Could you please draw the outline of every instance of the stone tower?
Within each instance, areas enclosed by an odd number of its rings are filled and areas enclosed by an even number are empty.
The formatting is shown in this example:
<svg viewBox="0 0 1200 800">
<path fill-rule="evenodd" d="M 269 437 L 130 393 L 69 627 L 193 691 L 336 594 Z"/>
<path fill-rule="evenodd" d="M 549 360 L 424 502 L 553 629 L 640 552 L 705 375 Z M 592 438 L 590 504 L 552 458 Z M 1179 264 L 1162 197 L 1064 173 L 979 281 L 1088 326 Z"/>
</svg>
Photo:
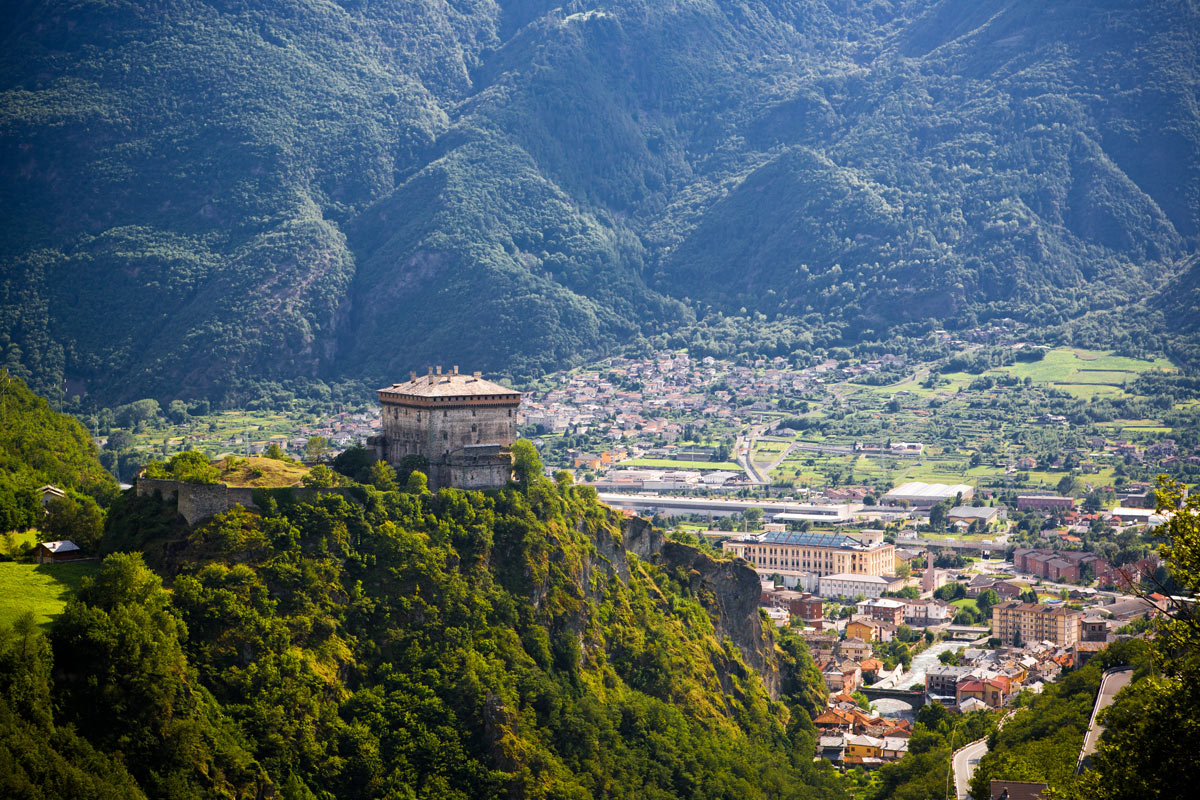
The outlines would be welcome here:
<svg viewBox="0 0 1200 800">
<path fill-rule="evenodd" d="M 367 445 L 374 450 L 376 458 L 398 467 L 406 456 L 423 456 L 428 463 L 427 471 L 431 490 L 446 487 L 476 489 L 495 488 L 505 485 L 511 476 L 511 445 L 516 437 L 516 413 L 522 399 L 519 392 L 482 379 L 480 372 L 462 376 L 455 365 L 446 375 L 439 366 L 429 368 L 427 377 L 410 373 L 410 380 L 377 390 L 382 409 L 382 435 L 370 438 Z"/>
</svg>

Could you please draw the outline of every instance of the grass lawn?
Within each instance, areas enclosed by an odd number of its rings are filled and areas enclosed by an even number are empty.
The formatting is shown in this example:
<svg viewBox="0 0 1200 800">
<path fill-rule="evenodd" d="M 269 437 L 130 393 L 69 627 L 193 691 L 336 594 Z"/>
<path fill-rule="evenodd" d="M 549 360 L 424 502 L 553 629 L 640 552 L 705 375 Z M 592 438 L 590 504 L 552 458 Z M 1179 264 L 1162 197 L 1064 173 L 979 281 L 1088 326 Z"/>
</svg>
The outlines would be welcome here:
<svg viewBox="0 0 1200 800">
<path fill-rule="evenodd" d="M 704 470 L 725 470 L 737 472 L 741 471 L 741 467 L 733 462 L 706 462 L 675 460 L 669 459 L 640 458 L 620 462 L 621 466 L 654 468 L 663 469 Z"/>
<path fill-rule="evenodd" d="M 5 533 L 0 541 L 0 546 L 9 556 L 15 556 L 23 551 L 28 547 L 34 546 L 43 540 L 42 534 L 36 529 L 28 530 L 29 531 Z"/>
<path fill-rule="evenodd" d="M 60 564 L 43 564 L 0 562 L 0 625 L 10 625 L 22 612 L 31 611 L 39 624 L 44 625 L 63 610 L 67 601 L 78 587 L 83 578 L 98 572 L 100 565 L 98 561 L 79 561 Z"/>
<path fill-rule="evenodd" d="M 261 457 L 251 457 L 247 459 L 239 459 L 232 468 L 223 470 L 219 480 L 231 486 L 262 488 L 272 488 L 292 486 L 300 482 L 301 478 L 309 472 L 309 468 L 301 464 Z M 223 462 L 217 462 L 220 467 Z"/>
</svg>

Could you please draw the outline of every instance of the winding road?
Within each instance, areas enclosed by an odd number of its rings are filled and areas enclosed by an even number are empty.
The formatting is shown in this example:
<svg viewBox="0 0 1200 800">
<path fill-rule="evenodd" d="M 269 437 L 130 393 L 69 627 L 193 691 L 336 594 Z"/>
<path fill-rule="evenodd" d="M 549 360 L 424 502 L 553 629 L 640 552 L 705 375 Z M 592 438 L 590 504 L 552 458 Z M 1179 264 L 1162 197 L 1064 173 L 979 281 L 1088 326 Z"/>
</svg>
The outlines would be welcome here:
<svg viewBox="0 0 1200 800">
<path fill-rule="evenodd" d="M 978 763 L 988 751 L 987 739 L 983 738 L 969 744 L 957 751 L 953 757 L 953 766 L 956 795 L 957 800 L 968 800 L 970 796 L 969 784 Z"/>
<path fill-rule="evenodd" d="M 1090 767 L 1091 756 L 1095 751 L 1104 728 L 1096 722 L 1100 712 L 1111 704 L 1119 691 L 1128 685 L 1133 675 L 1132 667 L 1122 667 L 1108 670 L 1104 674 L 1090 720 L 1087 735 L 1077 765 L 1077 773 Z"/>
</svg>

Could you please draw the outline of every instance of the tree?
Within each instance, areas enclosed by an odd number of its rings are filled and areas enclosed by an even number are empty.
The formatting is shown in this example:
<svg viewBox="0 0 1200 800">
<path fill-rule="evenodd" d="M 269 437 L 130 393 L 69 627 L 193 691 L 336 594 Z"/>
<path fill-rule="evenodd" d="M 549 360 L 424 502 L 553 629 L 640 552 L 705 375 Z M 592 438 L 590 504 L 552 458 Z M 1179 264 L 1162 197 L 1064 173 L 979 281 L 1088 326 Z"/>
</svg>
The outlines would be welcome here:
<svg viewBox="0 0 1200 800">
<path fill-rule="evenodd" d="M 1057 485 L 1057 491 L 1059 495 L 1068 496 L 1072 494 L 1076 491 L 1078 484 L 1076 478 L 1071 474 L 1065 474 Z"/>
<path fill-rule="evenodd" d="M 327 455 L 330 448 L 328 440 L 324 436 L 314 435 L 307 440 L 305 447 L 305 451 L 306 459 L 311 462 L 321 462 Z"/>
<path fill-rule="evenodd" d="M 1000 602 L 1000 598 L 997 592 L 991 589 L 986 589 L 977 596 L 976 601 L 976 605 L 985 620 L 990 618 L 991 614 L 991 609 Z"/>
<path fill-rule="evenodd" d="M 49 536 L 57 540 L 67 539 L 72 541 L 85 551 L 90 551 L 99 543 L 103 533 L 104 513 L 92 498 L 86 496 L 69 494 L 64 497 L 52 499 L 47 505 L 48 515 L 42 526 Z"/>
<path fill-rule="evenodd" d="M 133 436 L 129 431 L 121 429 L 114 429 L 109 432 L 104 446 L 106 450 L 118 452 L 130 449 L 134 446 L 135 440 Z"/>
<path fill-rule="evenodd" d="M 181 424 L 187 421 L 188 413 L 188 407 L 186 403 L 180 400 L 174 400 L 169 403 L 167 411 L 167 416 L 170 421 L 176 424 Z"/>
<path fill-rule="evenodd" d="M 113 412 L 115 424 L 119 427 L 132 429 L 158 418 L 161 408 L 158 402 L 152 399 L 143 399 L 117 407 Z"/>
<path fill-rule="evenodd" d="M 428 485 L 428 479 L 424 472 L 414 469 L 409 474 L 405 486 L 405 493 L 420 495 L 431 494 Z"/>
<path fill-rule="evenodd" d="M 301 484 L 306 487 L 311 488 L 326 488 L 336 486 L 336 475 L 329 467 L 322 464 L 316 464 L 301 480 Z"/>
<path fill-rule="evenodd" d="M 517 439 L 511 447 L 514 480 L 521 489 L 528 489 L 530 485 L 542 475 L 543 465 L 536 448 L 532 443 L 524 439 Z"/>
<path fill-rule="evenodd" d="M 935 505 L 930 509 L 929 516 L 930 525 L 936 530 L 940 530 L 944 529 L 947 519 L 950 507 L 948 502 L 944 501 Z"/>
<path fill-rule="evenodd" d="M 763 517 L 764 513 L 763 509 L 756 507 L 748 507 L 743 513 L 743 518 L 747 525 L 748 529 L 753 530 L 757 529 Z"/>
<path fill-rule="evenodd" d="M 283 461 L 289 460 L 287 456 L 277 442 L 272 441 L 269 444 L 264 454 L 266 458 Z"/>
<path fill-rule="evenodd" d="M 203 452 L 192 450 L 188 450 L 177 454 L 164 464 L 163 462 L 152 462 L 146 465 L 146 476 L 155 479 L 175 480 L 189 483 L 204 484 L 214 484 L 219 481 L 220 471 Z"/>
<path fill-rule="evenodd" d="M 369 482 L 381 491 L 393 491 L 398 489 L 397 477 L 395 469 L 385 461 L 375 461 L 369 468 Z"/>
</svg>

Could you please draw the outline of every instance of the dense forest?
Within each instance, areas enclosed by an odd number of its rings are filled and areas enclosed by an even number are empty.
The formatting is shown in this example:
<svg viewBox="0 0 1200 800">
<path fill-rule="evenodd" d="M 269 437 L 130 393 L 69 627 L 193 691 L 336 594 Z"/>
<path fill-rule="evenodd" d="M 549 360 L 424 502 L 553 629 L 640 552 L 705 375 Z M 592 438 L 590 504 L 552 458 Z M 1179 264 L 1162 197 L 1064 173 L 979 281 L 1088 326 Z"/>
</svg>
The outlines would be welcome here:
<svg viewBox="0 0 1200 800">
<path fill-rule="evenodd" d="M 747 565 L 719 560 L 598 504 L 594 489 L 544 478 L 530 446 L 509 488 L 486 493 L 449 490 L 431 495 L 417 479 L 396 490 L 394 476 L 372 471 L 372 485 L 344 479 L 345 494 L 316 494 L 300 489 L 258 491 L 259 514 L 237 508 L 192 529 L 178 517 L 173 501 L 122 493 L 107 509 L 99 568 L 44 634 L 28 617 L 0 630 L 0 796 L 30 798 L 230 797 L 329 798 L 844 798 L 845 782 L 828 764 L 812 762 L 816 733 L 810 719 L 824 703 L 824 685 L 801 639 L 774 631 L 760 614 L 758 577 Z M 93 456 L 83 473 L 100 469 Z"/>
<path fill-rule="evenodd" d="M 81 536 L 80 544 L 87 545 L 99 537 L 103 507 L 115 497 L 118 489 L 116 480 L 97 460 L 97 449 L 86 429 L 75 418 L 54 412 L 45 399 L 33 394 L 21 380 L 0 369 L 0 533 L 27 529 L 43 523 L 44 511 L 41 487 L 49 483 L 63 490 L 67 496 L 55 502 L 59 520 L 70 527 L 86 518 L 88 536 Z M 53 533 L 58 527 L 50 523 L 48 532 Z"/>
<path fill-rule="evenodd" d="M 522 378 L 661 333 L 720 335 L 725 314 L 777 325 L 780 346 L 842 345 L 1005 317 L 1094 344 L 1149 347 L 1193 359 L 1196 324 L 1194 252 L 1200 228 L 1200 125 L 1195 100 L 1198 11 L 1186 0 L 1123 1 L 773 0 L 730 2 L 399 0 L 221 0 L 14 0 L 0 42 L 0 362 L 53 398 L 91 393 L 107 405 L 142 397 L 242 399 L 253 381 L 388 380 L 424 363 L 458 363 Z M 1183 294 L 1163 286 L 1182 272 Z"/>
</svg>

